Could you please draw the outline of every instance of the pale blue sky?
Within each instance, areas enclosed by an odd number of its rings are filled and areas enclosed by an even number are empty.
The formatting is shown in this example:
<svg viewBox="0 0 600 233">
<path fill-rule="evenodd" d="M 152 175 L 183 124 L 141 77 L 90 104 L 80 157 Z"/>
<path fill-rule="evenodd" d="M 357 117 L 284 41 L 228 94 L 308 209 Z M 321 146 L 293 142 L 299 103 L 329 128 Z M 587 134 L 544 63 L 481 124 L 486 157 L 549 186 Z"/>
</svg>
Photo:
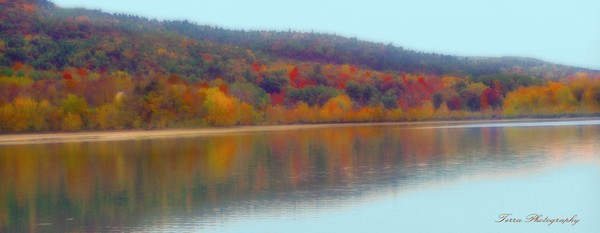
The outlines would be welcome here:
<svg viewBox="0 0 600 233">
<path fill-rule="evenodd" d="M 480 56 L 526 56 L 563 64 L 600 69 L 600 0 L 456 0 L 452 1 L 426 0 L 407 1 L 403 0 L 338 1 L 316 0 L 290 1 L 286 2 L 278 0 L 217 0 L 205 1 L 183 0 L 53 0 L 57 5 L 65 7 L 83 7 L 111 12 L 126 13 L 159 19 L 186 19 L 201 24 L 215 25 L 233 29 L 265 29 L 325 32 L 378 42 L 389 43 L 409 49 L 455 55 Z"/>
</svg>

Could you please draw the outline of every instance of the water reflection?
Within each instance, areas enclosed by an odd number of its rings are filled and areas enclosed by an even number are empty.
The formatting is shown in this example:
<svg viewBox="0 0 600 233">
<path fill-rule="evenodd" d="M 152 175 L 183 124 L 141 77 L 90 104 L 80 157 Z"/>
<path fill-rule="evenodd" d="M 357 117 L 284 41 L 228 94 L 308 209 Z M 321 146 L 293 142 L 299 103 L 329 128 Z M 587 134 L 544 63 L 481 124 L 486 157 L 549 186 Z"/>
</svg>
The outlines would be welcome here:
<svg viewBox="0 0 600 233">
<path fill-rule="evenodd" d="M 462 179 L 478 176 L 495 177 L 518 176 L 537 170 L 575 161 L 586 163 L 599 164 L 600 131 L 599 125 L 524 128 L 520 127 L 484 127 L 418 128 L 407 126 L 377 125 L 236 134 L 206 137 L 108 142 L 94 142 L 0 146 L 0 231 L 14 232 L 59 231 L 120 231 L 170 229 L 206 229 L 256 217 L 293 215 L 299 218 L 311 218 L 315 213 L 333 211 L 358 202 L 370 202 L 373 198 L 455 182 Z"/>
</svg>

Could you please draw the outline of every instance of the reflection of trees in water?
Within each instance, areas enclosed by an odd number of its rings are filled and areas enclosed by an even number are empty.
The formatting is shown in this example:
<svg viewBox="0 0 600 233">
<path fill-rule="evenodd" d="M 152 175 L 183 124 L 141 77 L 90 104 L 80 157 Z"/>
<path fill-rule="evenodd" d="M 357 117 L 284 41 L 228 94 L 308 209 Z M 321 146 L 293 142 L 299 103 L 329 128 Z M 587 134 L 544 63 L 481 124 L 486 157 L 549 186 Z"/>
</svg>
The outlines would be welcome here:
<svg viewBox="0 0 600 233">
<path fill-rule="evenodd" d="M 106 226 L 133 226 L 140 217 L 182 211 L 190 213 L 257 199 L 267 201 L 271 198 L 298 198 L 297 192 L 312 197 L 323 195 L 344 195 L 342 187 L 353 184 L 354 189 L 346 192 L 361 192 L 361 187 L 366 190 L 376 184 L 401 185 L 403 181 L 419 175 L 427 176 L 431 170 L 442 171 L 442 175 L 457 176 L 464 167 L 485 163 L 500 166 L 507 161 L 525 156 L 517 152 L 525 148 L 539 148 L 541 154 L 557 160 L 566 154 L 579 151 L 583 155 L 592 155 L 598 136 L 597 127 L 510 128 L 415 129 L 385 126 L 343 127 L 190 138 L 111 142 L 20 145 L 0 147 L 0 229 L 8 231 L 32 231 L 50 229 L 61 231 L 72 229 L 87 230 L 101 230 Z M 37 226 L 50 221 L 52 226 Z"/>
</svg>

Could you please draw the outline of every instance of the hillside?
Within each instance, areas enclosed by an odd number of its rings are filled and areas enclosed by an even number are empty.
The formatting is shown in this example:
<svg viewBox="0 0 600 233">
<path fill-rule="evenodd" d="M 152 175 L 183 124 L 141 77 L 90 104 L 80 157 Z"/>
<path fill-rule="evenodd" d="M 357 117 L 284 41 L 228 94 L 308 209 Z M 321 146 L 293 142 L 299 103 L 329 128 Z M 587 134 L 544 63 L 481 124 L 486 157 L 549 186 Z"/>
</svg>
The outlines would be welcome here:
<svg viewBox="0 0 600 233">
<path fill-rule="evenodd" d="M 49 1 L 18 0 L 12 1 L 0 0 L 0 131 L 14 131 L 188 127 L 217 125 L 419 120 L 560 115 L 588 115 L 597 113 L 600 102 L 600 83 L 597 71 L 553 64 L 534 59 L 513 57 L 493 58 L 451 56 L 413 51 L 405 48 L 327 34 L 292 32 L 231 30 L 199 25 L 186 21 L 157 21 L 129 15 L 109 14 L 96 10 L 59 8 Z M 526 97 L 541 92 L 548 97 L 535 100 Z"/>
<path fill-rule="evenodd" d="M 291 59 L 301 61 L 340 65 L 348 64 L 375 70 L 438 75 L 447 74 L 465 76 L 478 76 L 519 70 L 525 74 L 540 77 L 558 78 L 569 74 L 588 70 L 553 64 L 534 59 L 516 58 L 473 58 L 417 52 L 394 46 L 325 34 L 269 31 L 238 31 L 198 25 L 187 21 L 156 21 L 128 15 L 112 15 L 95 10 L 77 9 L 62 9 L 47 1 L 30 1 L 18 0 L 4 3 L 3 23 L 0 27 L 4 41 L 10 43 L 13 50 L 7 52 L 2 64 L 8 66 L 13 62 L 21 62 L 31 64 L 37 69 L 80 67 L 84 64 L 93 68 L 114 68 L 132 73 L 140 72 L 169 70 L 169 66 L 153 58 L 146 59 L 153 60 L 128 67 L 123 63 L 132 63 L 126 59 L 130 50 L 138 50 L 142 58 L 156 54 L 154 47 L 170 48 L 180 56 L 188 56 L 192 60 L 201 60 L 201 53 L 213 53 L 221 55 L 225 59 L 246 58 L 245 49 L 253 50 L 259 60 Z M 23 40 L 28 36 L 37 43 L 31 48 L 25 47 Z M 188 40 L 196 45 L 178 46 L 182 40 Z M 107 58 L 92 53 L 97 50 L 105 51 Z M 73 60 L 64 60 L 59 57 L 75 55 Z M 157 64 L 161 67 L 144 67 L 148 63 Z M 193 47 L 191 52 L 176 47 Z M 113 47 L 101 44 L 117 42 Z M 26 51 L 29 49 L 47 49 L 44 51 Z M 180 58 L 177 65 L 185 65 Z M 47 56 L 40 57 L 41 52 Z M 186 69 L 186 73 L 194 73 Z"/>
</svg>

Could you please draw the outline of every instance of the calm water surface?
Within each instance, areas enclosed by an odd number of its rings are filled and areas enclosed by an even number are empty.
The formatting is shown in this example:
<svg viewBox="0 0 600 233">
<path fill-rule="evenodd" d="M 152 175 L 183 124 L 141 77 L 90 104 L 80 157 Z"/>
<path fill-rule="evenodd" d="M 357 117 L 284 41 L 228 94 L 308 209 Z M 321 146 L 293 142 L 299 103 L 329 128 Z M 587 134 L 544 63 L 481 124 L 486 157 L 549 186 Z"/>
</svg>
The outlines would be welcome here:
<svg viewBox="0 0 600 233">
<path fill-rule="evenodd" d="M 111 142 L 88 142 L 0 146 L 0 232 L 583 232 L 600 233 L 600 120 L 533 123 L 466 124 L 342 126 L 327 128 L 232 134 L 218 136 Z M 529 214 L 539 214 L 543 218 L 577 219 L 578 223 L 525 222 Z M 498 222 L 500 214 L 508 214 L 523 222 Z"/>
</svg>

